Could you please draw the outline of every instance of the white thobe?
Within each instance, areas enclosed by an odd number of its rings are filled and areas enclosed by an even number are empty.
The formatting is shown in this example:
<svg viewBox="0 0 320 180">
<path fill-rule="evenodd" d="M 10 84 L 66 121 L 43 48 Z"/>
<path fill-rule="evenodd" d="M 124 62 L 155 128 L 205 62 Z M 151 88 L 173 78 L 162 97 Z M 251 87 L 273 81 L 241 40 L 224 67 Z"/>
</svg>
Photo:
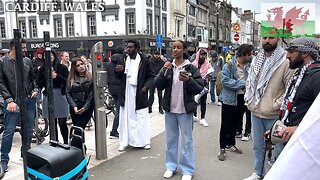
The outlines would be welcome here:
<svg viewBox="0 0 320 180">
<path fill-rule="evenodd" d="M 119 145 L 125 147 L 129 145 L 135 147 L 143 147 L 148 144 L 150 144 L 150 117 L 148 111 L 148 107 L 142 109 L 136 110 L 136 96 L 137 86 L 132 84 L 132 78 L 130 82 L 131 77 L 127 75 L 126 83 L 125 96 L 125 100 L 124 107 L 120 107 L 119 122 L 119 126 L 118 130 L 119 134 Z M 129 67 L 138 67 L 133 64 Z M 138 62 L 131 62 L 134 63 L 140 63 Z M 133 61 L 135 60 L 130 60 Z"/>
<path fill-rule="evenodd" d="M 267 174 L 264 180 L 275 180 L 279 179 L 288 180 L 320 180 L 320 137 L 319 133 L 320 129 L 320 118 L 319 114 L 320 104 L 320 93 L 306 114 L 293 135 L 275 163 Z"/>
</svg>

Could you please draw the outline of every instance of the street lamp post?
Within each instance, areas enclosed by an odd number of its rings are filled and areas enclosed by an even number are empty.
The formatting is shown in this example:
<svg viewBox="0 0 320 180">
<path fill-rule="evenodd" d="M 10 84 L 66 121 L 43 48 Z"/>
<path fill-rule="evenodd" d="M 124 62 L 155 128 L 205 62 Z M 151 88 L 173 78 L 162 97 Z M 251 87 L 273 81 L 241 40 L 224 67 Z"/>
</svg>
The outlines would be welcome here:
<svg viewBox="0 0 320 180">
<path fill-rule="evenodd" d="M 253 41 L 253 46 L 255 46 L 255 24 L 256 26 L 255 18 L 256 13 L 257 14 L 261 14 L 254 11 L 253 14 L 253 34 L 252 32 L 253 36 L 253 39 L 252 37 Z"/>
<path fill-rule="evenodd" d="M 219 11 L 221 4 L 221 2 L 220 1 L 216 1 L 215 3 L 216 11 L 216 47 L 215 49 L 218 54 L 219 50 L 219 26 L 218 28 L 219 20 Z"/>
</svg>

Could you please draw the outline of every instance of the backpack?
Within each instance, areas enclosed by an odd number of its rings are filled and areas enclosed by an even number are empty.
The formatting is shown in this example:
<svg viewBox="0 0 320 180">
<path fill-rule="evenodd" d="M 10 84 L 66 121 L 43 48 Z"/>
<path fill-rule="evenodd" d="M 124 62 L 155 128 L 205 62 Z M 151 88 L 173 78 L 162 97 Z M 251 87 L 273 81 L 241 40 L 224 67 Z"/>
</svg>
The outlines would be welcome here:
<svg viewBox="0 0 320 180">
<path fill-rule="evenodd" d="M 221 77 L 222 79 L 221 75 L 222 77 L 222 69 L 217 75 L 215 87 L 216 87 L 216 92 L 217 96 L 220 96 L 221 93 L 223 88 L 222 82 Z M 231 70 L 232 66 L 232 61 L 229 61 L 227 62 L 229 70 Z"/>
</svg>

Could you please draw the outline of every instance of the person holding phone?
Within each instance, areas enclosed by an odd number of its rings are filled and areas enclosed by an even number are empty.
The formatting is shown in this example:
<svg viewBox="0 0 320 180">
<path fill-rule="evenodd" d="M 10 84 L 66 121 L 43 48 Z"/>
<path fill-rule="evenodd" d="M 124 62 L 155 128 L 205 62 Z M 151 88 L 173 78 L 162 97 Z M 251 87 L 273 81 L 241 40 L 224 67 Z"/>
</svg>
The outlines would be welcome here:
<svg viewBox="0 0 320 180">
<path fill-rule="evenodd" d="M 177 172 L 179 164 L 183 175 L 182 180 L 191 180 L 194 173 L 195 165 L 193 141 L 192 133 L 193 127 L 193 114 L 196 110 L 196 103 L 194 100 L 194 95 L 199 94 L 204 87 L 202 78 L 198 68 L 191 64 L 189 60 L 182 58 L 186 50 L 186 45 L 184 41 L 179 40 L 174 42 L 172 49 L 172 54 L 174 58 L 172 63 L 168 61 L 166 62 L 155 79 L 155 86 L 161 90 L 165 90 L 163 101 L 163 108 L 165 112 L 166 151 L 166 170 L 164 174 L 164 178 L 170 178 Z M 179 137 L 181 135 L 180 161 L 178 158 Z"/>
</svg>

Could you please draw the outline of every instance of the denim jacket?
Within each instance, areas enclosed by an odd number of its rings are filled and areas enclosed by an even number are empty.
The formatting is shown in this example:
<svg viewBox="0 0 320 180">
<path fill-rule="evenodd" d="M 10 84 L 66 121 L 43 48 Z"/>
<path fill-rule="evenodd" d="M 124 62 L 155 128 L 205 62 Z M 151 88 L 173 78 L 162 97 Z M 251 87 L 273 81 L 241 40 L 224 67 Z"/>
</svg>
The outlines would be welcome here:
<svg viewBox="0 0 320 180">
<path fill-rule="evenodd" d="M 222 74 L 221 79 L 223 87 L 221 94 L 219 98 L 221 99 L 223 103 L 228 105 L 237 106 L 237 91 L 241 89 L 245 88 L 246 81 L 247 77 L 248 77 L 249 64 L 246 64 L 244 70 L 244 78 L 245 80 L 238 80 L 237 71 L 237 65 L 236 58 L 235 56 L 232 60 L 232 65 L 231 70 L 226 62 L 224 65 L 222 70 Z"/>
</svg>

